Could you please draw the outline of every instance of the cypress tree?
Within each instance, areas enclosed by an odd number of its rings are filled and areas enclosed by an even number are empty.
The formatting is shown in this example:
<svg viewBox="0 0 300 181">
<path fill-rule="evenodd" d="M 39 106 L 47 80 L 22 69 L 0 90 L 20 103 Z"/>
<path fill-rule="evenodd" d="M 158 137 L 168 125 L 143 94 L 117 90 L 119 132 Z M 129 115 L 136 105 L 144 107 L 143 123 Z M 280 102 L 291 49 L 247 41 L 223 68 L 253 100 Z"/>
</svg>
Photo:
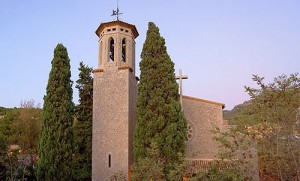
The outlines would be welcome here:
<svg viewBox="0 0 300 181">
<path fill-rule="evenodd" d="M 137 122 L 134 137 L 134 157 L 136 162 L 152 156 L 148 153 L 153 149 L 150 145 L 155 145 L 155 149 L 158 149 L 160 160 L 163 159 L 164 163 L 163 169 L 166 176 L 172 168 L 173 170 L 176 164 L 180 164 L 180 156 L 184 155 L 185 148 L 186 128 L 186 121 L 183 114 L 179 100 L 178 85 L 176 82 L 174 70 L 174 64 L 171 60 L 167 52 L 164 38 L 160 36 L 159 30 L 154 23 L 150 22 L 148 25 L 148 29 L 146 38 L 141 55 L 140 70 L 141 68 L 140 82 L 138 86 L 137 117 Z"/>
<path fill-rule="evenodd" d="M 91 180 L 92 153 L 92 128 L 93 90 L 93 79 L 91 75 L 92 69 L 80 62 L 79 72 L 79 79 L 76 81 L 77 83 L 76 87 L 79 91 L 79 104 L 76 108 L 76 116 L 77 120 L 74 127 L 74 160 L 73 164 L 74 168 L 74 176 L 75 180 Z"/>
<path fill-rule="evenodd" d="M 70 66 L 70 60 L 68 56 L 67 50 L 62 44 L 58 44 L 54 50 L 54 57 L 51 63 L 52 64 L 52 68 L 50 72 L 45 96 L 44 97 L 44 101 L 42 117 L 42 126 L 40 136 L 38 149 L 39 155 L 39 161 L 37 173 L 39 180 L 70 180 L 72 177 L 72 145 L 73 135 L 72 130 L 74 107 L 72 100 L 72 82 L 70 79 L 71 75 Z"/>
</svg>

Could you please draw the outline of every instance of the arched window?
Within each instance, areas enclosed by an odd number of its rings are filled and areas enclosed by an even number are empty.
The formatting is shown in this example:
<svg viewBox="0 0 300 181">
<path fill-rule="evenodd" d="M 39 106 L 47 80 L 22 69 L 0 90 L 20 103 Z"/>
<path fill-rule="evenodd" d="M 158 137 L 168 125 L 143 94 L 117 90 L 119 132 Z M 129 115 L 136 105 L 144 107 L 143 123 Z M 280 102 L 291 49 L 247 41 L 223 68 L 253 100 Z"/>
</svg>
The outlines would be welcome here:
<svg viewBox="0 0 300 181">
<path fill-rule="evenodd" d="M 126 41 L 125 37 L 122 41 L 122 61 L 125 62 L 126 62 Z"/>
<path fill-rule="evenodd" d="M 101 58 L 102 54 L 103 49 L 102 51 L 103 44 L 101 40 L 99 50 L 99 67 L 102 63 L 102 56 Z"/>
<path fill-rule="evenodd" d="M 115 61 L 114 60 L 114 40 L 115 39 L 111 38 L 109 40 L 109 57 L 108 61 L 111 62 Z"/>
</svg>

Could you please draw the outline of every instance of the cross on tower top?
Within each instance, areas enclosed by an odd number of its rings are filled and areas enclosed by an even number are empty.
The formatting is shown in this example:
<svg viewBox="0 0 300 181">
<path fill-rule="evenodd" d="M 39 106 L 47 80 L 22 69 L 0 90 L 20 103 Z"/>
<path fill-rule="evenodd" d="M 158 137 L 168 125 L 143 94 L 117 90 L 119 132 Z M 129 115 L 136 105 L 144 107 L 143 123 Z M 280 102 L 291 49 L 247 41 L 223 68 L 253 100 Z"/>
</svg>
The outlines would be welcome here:
<svg viewBox="0 0 300 181">
<path fill-rule="evenodd" d="M 179 79 L 179 83 L 180 95 L 180 102 L 182 106 L 182 80 L 184 79 L 188 79 L 188 76 L 182 75 L 182 71 L 180 68 L 179 72 L 179 76 L 176 76 L 176 79 Z"/>
</svg>

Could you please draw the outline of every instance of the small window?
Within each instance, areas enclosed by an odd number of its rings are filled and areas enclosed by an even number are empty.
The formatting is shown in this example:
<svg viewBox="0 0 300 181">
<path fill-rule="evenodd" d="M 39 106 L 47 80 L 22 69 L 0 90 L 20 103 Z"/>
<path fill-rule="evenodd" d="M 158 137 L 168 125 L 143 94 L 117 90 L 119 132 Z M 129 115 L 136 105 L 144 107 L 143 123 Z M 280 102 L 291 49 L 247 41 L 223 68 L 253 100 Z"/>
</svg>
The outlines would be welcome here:
<svg viewBox="0 0 300 181">
<path fill-rule="evenodd" d="M 112 31 L 115 31 L 116 29 L 117 28 L 113 28 Z"/>
<path fill-rule="evenodd" d="M 122 61 L 125 62 L 126 62 L 126 41 L 125 37 L 122 41 Z"/>
<path fill-rule="evenodd" d="M 112 29 L 107 29 L 107 32 L 110 32 L 111 30 Z"/>
<path fill-rule="evenodd" d="M 108 167 L 111 168 L 111 155 L 109 153 L 108 162 Z"/>
<path fill-rule="evenodd" d="M 114 60 L 114 39 L 112 38 L 110 38 L 109 43 L 109 56 L 108 60 L 109 62 L 113 62 Z"/>
<path fill-rule="evenodd" d="M 122 28 L 119 30 L 124 31 L 124 29 Z"/>
<path fill-rule="evenodd" d="M 126 33 L 128 33 L 128 30 L 125 30 Z"/>
</svg>

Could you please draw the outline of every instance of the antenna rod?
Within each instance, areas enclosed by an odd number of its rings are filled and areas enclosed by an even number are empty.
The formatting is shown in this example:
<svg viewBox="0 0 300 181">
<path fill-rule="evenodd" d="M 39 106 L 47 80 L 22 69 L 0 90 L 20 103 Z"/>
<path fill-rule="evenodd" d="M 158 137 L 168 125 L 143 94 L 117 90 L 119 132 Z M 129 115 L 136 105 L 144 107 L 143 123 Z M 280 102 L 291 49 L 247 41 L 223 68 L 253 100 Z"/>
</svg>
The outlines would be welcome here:
<svg viewBox="0 0 300 181">
<path fill-rule="evenodd" d="M 117 0 L 117 9 L 115 10 L 113 10 L 113 14 L 110 16 L 116 16 L 117 18 L 117 22 L 119 19 L 119 15 L 123 14 L 121 13 L 120 12 L 118 8 L 119 0 Z"/>
<path fill-rule="evenodd" d="M 118 8 L 119 0 L 117 0 L 117 20 L 119 20 L 119 9 Z"/>
</svg>

